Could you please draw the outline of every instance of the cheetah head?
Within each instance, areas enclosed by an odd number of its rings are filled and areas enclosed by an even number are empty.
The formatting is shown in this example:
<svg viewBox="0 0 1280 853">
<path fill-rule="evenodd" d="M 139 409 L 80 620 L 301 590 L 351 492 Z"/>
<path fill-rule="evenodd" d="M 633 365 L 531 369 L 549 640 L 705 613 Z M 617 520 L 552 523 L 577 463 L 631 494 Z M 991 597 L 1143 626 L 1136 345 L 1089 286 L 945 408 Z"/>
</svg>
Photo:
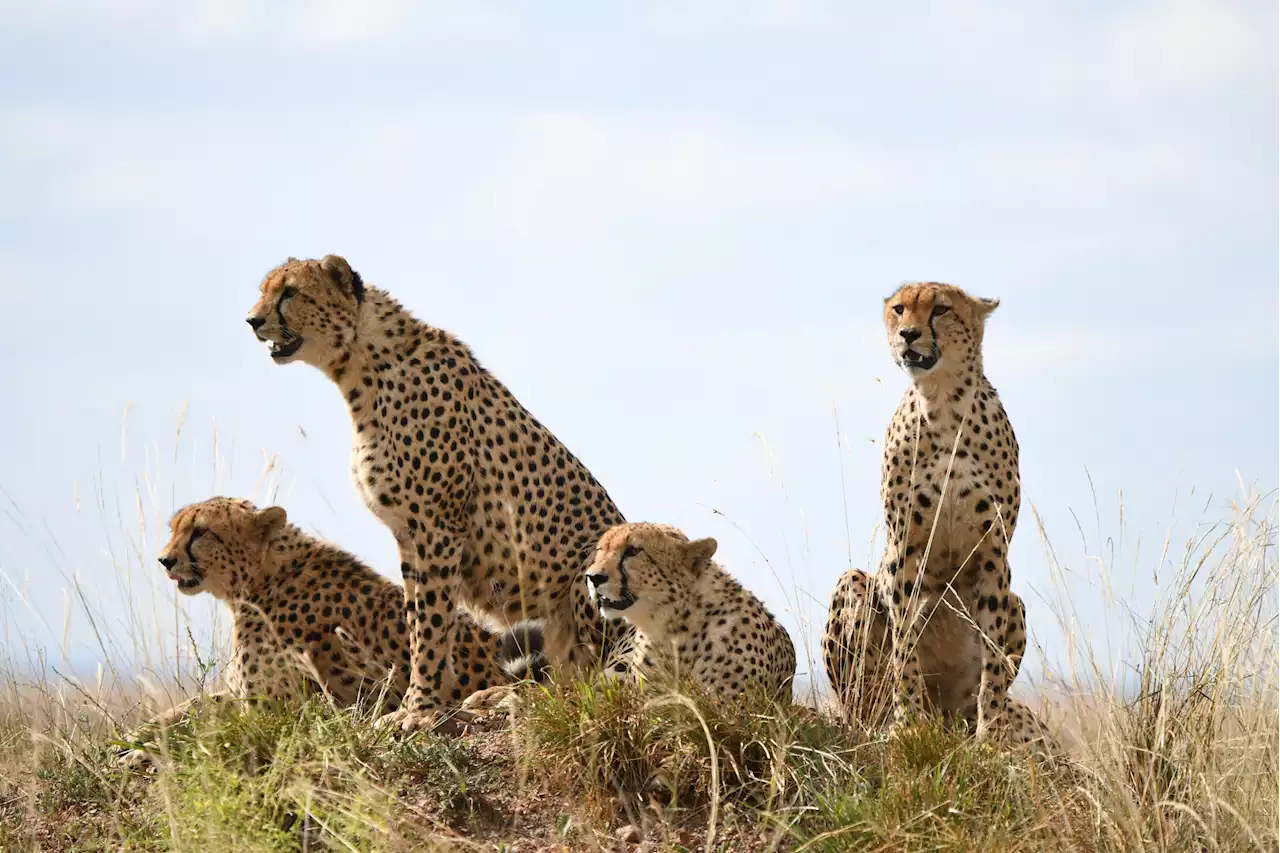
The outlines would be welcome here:
<svg viewBox="0 0 1280 853">
<path fill-rule="evenodd" d="M 249 501 L 220 497 L 216 497 L 178 509 L 171 520 L 171 538 L 159 553 L 159 563 L 181 593 L 192 596 L 206 591 L 221 599 L 232 598 L 244 580 L 260 566 L 272 537 L 287 521 L 286 511 L 278 506 L 259 510 Z"/>
<path fill-rule="evenodd" d="M 645 626 L 661 622 L 674 607 L 686 599 L 717 549 L 716 541 L 710 538 L 691 541 L 677 529 L 663 524 L 620 524 L 608 530 L 600 539 L 595 557 L 586 574 L 592 596 L 603 614 L 610 618 L 625 618 L 645 630 Z"/>
<path fill-rule="evenodd" d="M 985 320 L 998 305 L 1000 300 L 973 298 L 956 286 L 930 282 L 907 284 L 885 300 L 884 317 L 890 350 L 896 363 L 914 379 L 937 373 L 954 373 L 967 364 L 973 363 L 979 358 Z"/>
<path fill-rule="evenodd" d="M 261 285 L 261 296 L 246 318 L 258 339 L 268 343 L 272 360 L 281 364 L 298 360 L 323 368 L 344 352 L 355 338 L 359 310 L 365 295 L 363 281 L 344 259 L 335 255 L 329 255 L 318 261 L 290 259 L 267 274 Z"/>
</svg>

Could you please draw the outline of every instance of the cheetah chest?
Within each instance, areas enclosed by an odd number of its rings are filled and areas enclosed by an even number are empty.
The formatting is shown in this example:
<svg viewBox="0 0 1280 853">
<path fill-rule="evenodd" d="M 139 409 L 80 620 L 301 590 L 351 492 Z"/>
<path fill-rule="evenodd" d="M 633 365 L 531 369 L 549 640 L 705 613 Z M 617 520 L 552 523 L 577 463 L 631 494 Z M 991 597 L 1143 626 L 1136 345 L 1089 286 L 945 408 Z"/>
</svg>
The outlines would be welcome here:
<svg viewBox="0 0 1280 853">
<path fill-rule="evenodd" d="M 1015 484 L 1007 466 L 966 448 L 951 434 L 922 434 L 918 446 L 913 440 L 888 448 L 882 492 L 888 528 L 903 545 L 930 542 L 930 553 L 940 557 L 961 559 L 983 539 L 993 525 L 1002 521 L 1009 526 L 1017 509 Z"/>
<path fill-rule="evenodd" d="M 350 471 L 356 490 L 372 513 L 398 535 L 396 502 L 390 492 L 389 462 L 379 453 L 380 443 L 377 438 L 364 438 L 358 435 L 353 445 Z"/>
</svg>

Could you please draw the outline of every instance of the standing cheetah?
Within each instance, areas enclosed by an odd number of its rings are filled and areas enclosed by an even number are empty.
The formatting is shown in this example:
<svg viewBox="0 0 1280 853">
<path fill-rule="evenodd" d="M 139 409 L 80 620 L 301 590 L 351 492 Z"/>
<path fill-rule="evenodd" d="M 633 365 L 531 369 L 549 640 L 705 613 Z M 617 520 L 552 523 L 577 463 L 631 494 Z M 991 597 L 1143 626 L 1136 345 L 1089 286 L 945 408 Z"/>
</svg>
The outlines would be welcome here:
<svg viewBox="0 0 1280 853">
<path fill-rule="evenodd" d="M 686 674 L 721 699 L 731 699 L 752 688 L 765 691 L 773 698 L 789 701 L 796 665 L 794 646 L 786 631 L 757 599 L 711 559 L 718 544 L 710 538 L 690 542 L 682 532 L 662 524 L 622 524 L 605 532 L 586 577 L 599 607 L 607 617 L 621 617 L 639 629 L 630 662 L 633 670 L 643 672 L 656 666 Z"/>
<path fill-rule="evenodd" d="M 881 488 L 887 542 L 880 572 L 870 578 L 853 569 L 837 585 L 824 638 L 824 660 L 828 675 L 850 714 L 866 713 L 885 644 L 892 667 L 888 693 L 896 724 L 929 705 L 942 713 L 963 716 L 986 738 L 997 722 L 1017 740 L 1043 740 L 1044 728 L 1026 707 L 1006 696 L 1025 649 L 1024 606 L 1011 589 L 1007 553 L 1020 505 L 1018 446 L 1000 400 L 982 370 L 982 342 L 985 321 L 999 301 L 974 298 L 952 285 L 926 283 L 906 285 L 886 300 L 884 317 L 892 356 L 913 380 L 886 431 Z"/>
<path fill-rule="evenodd" d="M 159 554 L 159 563 L 180 592 L 191 597 L 206 592 L 227 603 L 232 613 L 232 654 L 223 677 L 228 691 L 199 698 L 284 698 L 322 690 L 343 706 L 371 696 L 392 709 L 398 707 L 409 683 L 409 647 L 401 588 L 361 563 L 357 558 L 291 525 L 283 507 L 258 508 L 248 501 L 217 496 L 178 510 L 171 519 L 171 538 Z M 513 635 L 492 635 L 459 610 L 450 626 L 458 671 L 465 673 L 471 691 L 509 682 L 503 670 L 515 665 L 529 666 L 529 655 Z M 174 707 L 150 721 L 143 731 L 175 722 L 187 713 L 194 700 Z M 126 754 L 126 763 L 135 763 L 145 756 L 140 750 Z M 145 737 L 140 731 L 129 738 L 136 743 Z"/>
<path fill-rule="evenodd" d="M 321 369 L 341 390 L 355 427 L 352 475 L 369 508 L 392 530 L 399 548 L 412 641 L 410 689 L 400 709 L 386 721 L 407 731 L 432 724 L 437 714 L 464 698 L 459 674 L 452 665 L 447 628 L 459 604 L 499 627 L 534 619 L 543 623 L 545 656 L 551 671 L 604 662 L 614 639 L 589 600 L 581 575 L 599 535 L 624 519 L 603 487 L 551 432 L 536 420 L 499 380 L 479 365 L 469 348 L 450 333 L 418 321 L 385 291 L 367 286 L 343 258 L 330 255 L 319 261 L 291 259 L 268 273 L 247 322 L 278 364 L 301 361 Z"/>
</svg>

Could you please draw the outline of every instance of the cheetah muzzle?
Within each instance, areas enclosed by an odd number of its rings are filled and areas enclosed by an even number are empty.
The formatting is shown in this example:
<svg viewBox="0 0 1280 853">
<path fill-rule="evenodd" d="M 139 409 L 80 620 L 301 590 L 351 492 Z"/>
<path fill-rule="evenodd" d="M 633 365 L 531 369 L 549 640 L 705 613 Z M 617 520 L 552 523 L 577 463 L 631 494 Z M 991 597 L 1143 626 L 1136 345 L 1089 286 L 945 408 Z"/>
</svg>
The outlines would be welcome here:
<svg viewBox="0 0 1280 853">
<path fill-rule="evenodd" d="M 271 358 L 275 360 L 280 360 L 288 358 L 298 352 L 304 342 L 302 336 L 293 336 L 284 342 L 269 341 L 269 349 Z M 285 330 L 287 335 L 289 330 Z"/>
<path fill-rule="evenodd" d="M 917 352 L 909 346 L 900 354 L 900 361 L 904 369 L 913 374 L 925 373 L 933 369 L 939 361 L 940 353 L 935 346 L 928 355 Z"/>
<path fill-rule="evenodd" d="M 197 539 L 204 535 L 204 531 L 198 530 L 192 533 L 186 545 L 185 552 L 187 559 L 183 565 L 177 558 L 170 555 L 161 556 L 158 561 L 161 565 L 170 581 L 174 582 L 179 590 L 185 594 L 194 594 L 204 583 L 204 572 L 197 562 L 191 549 Z"/>
<path fill-rule="evenodd" d="M 280 362 L 290 358 L 300 350 L 304 342 L 303 336 L 296 333 L 282 324 L 278 329 L 280 337 L 279 341 L 265 334 L 259 329 L 255 328 L 255 334 L 258 339 L 268 344 L 269 353 L 273 360 Z"/>
<path fill-rule="evenodd" d="M 268 343 L 271 358 L 280 363 L 285 363 L 298 353 L 305 341 L 303 336 L 291 328 L 285 316 L 285 307 L 297 294 L 296 289 L 292 285 L 284 287 L 268 311 L 260 314 L 252 314 L 246 319 L 258 340 Z"/>
<path fill-rule="evenodd" d="M 629 587 L 625 573 L 620 574 L 617 593 L 613 592 L 610 588 L 608 575 L 603 573 L 591 573 L 586 576 L 592 598 L 604 615 L 612 617 L 625 611 L 635 604 L 636 599 Z"/>
</svg>

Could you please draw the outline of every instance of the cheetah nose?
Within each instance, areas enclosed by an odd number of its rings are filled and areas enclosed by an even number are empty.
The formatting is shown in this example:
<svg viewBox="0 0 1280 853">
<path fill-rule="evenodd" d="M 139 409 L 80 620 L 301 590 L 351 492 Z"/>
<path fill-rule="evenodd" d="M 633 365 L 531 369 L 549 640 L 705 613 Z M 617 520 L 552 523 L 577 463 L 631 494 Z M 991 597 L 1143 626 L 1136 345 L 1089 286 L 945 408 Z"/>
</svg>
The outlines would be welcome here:
<svg viewBox="0 0 1280 853">
<path fill-rule="evenodd" d="M 601 573 L 591 573 L 586 576 L 589 583 L 592 587 L 597 587 L 607 582 L 608 578 L 607 574 Z"/>
<path fill-rule="evenodd" d="M 265 319 L 263 318 L 250 316 L 246 320 L 253 330 L 257 330 L 265 324 Z"/>
<path fill-rule="evenodd" d="M 912 328 L 902 328 L 899 333 L 902 339 L 908 344 L 912 343 L 921 337 L 921 333 L 919 330 Z"/>
<path fill-rule="evenodd" d="M 158 558 L 158 562 L 167 570 L 171 570 L 177 563 L 177 558 L 172 556 L 165 556 Z"/>
</svg>

